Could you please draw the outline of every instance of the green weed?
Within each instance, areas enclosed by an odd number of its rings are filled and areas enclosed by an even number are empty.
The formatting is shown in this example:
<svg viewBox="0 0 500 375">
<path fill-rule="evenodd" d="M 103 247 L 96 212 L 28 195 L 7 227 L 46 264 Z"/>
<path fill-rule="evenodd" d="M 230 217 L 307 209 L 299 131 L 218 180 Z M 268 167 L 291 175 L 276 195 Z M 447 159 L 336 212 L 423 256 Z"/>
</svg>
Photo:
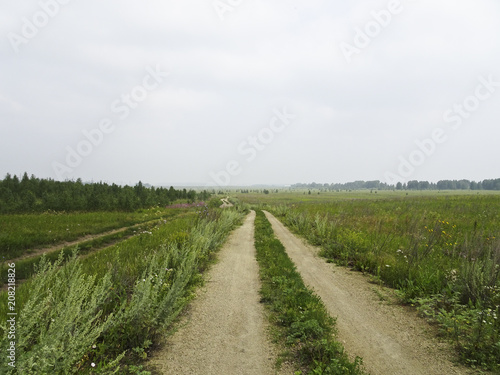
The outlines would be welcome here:
<svg viewBox="0 0 500 375">
<path fill-rule="evenodd" d="M 49 211 L 40 214 L 0 215 L 0 253 L 2 257 L 1 262 L 28 254 L 30 250 L 40 247 L 54 245 L 67 241 L 73 241 L 86 235 L 97 234 L 160 218 L 168 218 L 179 214 L 180 210 L 152 208 L 148 210 L 139 210 L 135 212 L 106 212 L 72 213 Z"/>
<path fill-rule="evenodd" d="M 262 211 L 258 211 L 255 223 L 255 240 L 262 284 L 261 292 L 262 302 L 266 303 L 271 313 L 270 318 L 273 324 L 280 327 L 281 340 L 290 350 L 292 357 L 298 358 L 299 364 L 308 374 L 361 374 L 361 359 L 357 358 L 354 362 L 350 362 L 341 345 L 334 340 L 335 328 L 334 320 L 329 315 L 320 299 L 310 290 L 305 286 L 293 263 L 287 255 L 283 246 L 279 240 L 275 238 L 272 228 Z"/>
<path fill-rule="evenodd" d="M 209 219 L 197 220 L 195 213 L 178 218 L 150 231 L 146 231 L 119 244 L 86 257 L 78 257 L 76 253 L 65 264 L 63 252 L 53 264 L 43 257 L 34 277 L 16 289 L 16 308 L 18 312 L 16 368 L 9 367 L 5 361 L 0 363 L 0 374 L 68 374 L 72 373 L 95 374 L 128 373 L 147 374 L 139 364 L 147 357 L 152 346 L 171 324 L 192 296 L 193 288 L 200 283 L 200 274 L 235 225 L 242 219 L 242 215 L 232 210 L 223 210 L 214 222 Z M 0 329 L 2 336 L 0 347 L 4 352 L 10 344 L 5 334 L 6 326 L 2 322 Z M 0 314 L 6 315 L 6 293 L 0 293 Z"/>
</svg>

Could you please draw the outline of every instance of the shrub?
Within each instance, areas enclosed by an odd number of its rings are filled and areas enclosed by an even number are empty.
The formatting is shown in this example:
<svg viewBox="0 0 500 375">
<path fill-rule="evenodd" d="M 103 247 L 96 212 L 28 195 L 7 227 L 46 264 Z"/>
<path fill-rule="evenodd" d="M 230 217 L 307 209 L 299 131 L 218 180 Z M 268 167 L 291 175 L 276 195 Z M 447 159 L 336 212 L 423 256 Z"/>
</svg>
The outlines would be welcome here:
<svg viewBox="0 0 500 375">
<path fill-rule="evenodd" d="M 0 364 L 0 374 L 64 374 L 77 373 L 108 374 L 125 371 L 127 364 L 139 371 L 137 364 L 147 356 L 147 350 L 173 321 L 192 296 L 192 289 L 200 282 L 200 271 L 204 270 L 235 224 L 242 219 L 242 215 L 234 211 L 224 210 L 214 222 L 209 219 L 199 220 L 188 236 L 182 235 L 183 230 L 173 235 L 167 227 L 142 234 L 116 246 L 86 258 L 78 258 L 76 251 L 70 260 L 63 265 L 63 252 L 57 260 L 51 264 L 44 256 L 37 269 L 36 276 L 16 290 L 20 303 L 15 305 L 19 312 L 16 368 L 9 367 L 3 360 Z M 3 334 L 0 347 L 5 353 L 10 343 Z M 7 327 L 3 324 L 0 331 L 5 332 Z"/>
</svg>

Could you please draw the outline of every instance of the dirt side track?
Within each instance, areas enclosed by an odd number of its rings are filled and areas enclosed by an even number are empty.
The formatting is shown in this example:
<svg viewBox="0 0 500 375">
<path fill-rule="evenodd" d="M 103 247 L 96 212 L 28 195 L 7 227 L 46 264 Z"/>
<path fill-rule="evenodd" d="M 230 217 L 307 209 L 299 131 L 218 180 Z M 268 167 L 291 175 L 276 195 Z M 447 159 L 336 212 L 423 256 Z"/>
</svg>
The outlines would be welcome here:
<svg viewBox="0 0 500 375">
<path fill-rule="evenodd" d="M 275 374 L 274 366 L 275 360 L 273 347 L 268 341 L 266 329 L 267 320 L 259 295 L 260 283 L 254 245 L 254 226 L 255 212 L 251 212 L 245 220 L 244 225 L 234 231 L 218 255 L 219 261 L 208 271 L 206 284 L 192 304 L 186 320 L 178 331 L 168 340 L 164 349 L 155 355 L 152 364 L 165 374 L 215 374 L 219 375 L 256 374 L 262 375 Z"/>
<path fill-rule="evenodd" d="M 472 370 L 452 364 L 453 354 L 448 345 L 441 343 L 431 334 L 429 325 L 411 311 L 395 304 L 389 304 L 381 301 L 381 296 L 386 292 L 383 288 L 369 283 L 364 275 L 327 263 L 317 255 L 318 249 L 305 244 L 304 241 L 292 234 L 285 226 L 269 213 L 265 212 L 278 238 L 286 248 L 288 254 L 295 264 L 304 281 L 322 299 L 331 315 L 337 318 L 338 338 L 344 345 L 349 354 L 363 357 L 365 369 L 372 375 L 435 375 L 474 374 Z"/>
</svg>

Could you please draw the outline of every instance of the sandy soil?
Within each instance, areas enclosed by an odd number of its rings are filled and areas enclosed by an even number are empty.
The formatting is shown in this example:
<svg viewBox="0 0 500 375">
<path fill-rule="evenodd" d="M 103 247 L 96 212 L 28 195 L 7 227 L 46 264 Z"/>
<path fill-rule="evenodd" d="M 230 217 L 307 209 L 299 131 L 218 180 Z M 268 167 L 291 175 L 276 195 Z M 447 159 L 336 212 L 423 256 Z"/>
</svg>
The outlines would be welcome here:
<svg viewBox="0 0 500 375">
<path fill-rule="evenodd" d="M 163 374 L 205 374 L 229 375 L 246 374 L 259 375 L 274 374 L 275 349 L 268 340 L 267 325 L 264 308 L 259 302 L 260 298 L 259 294 L 260 284 L 258 273 L 258 265 L 255 259 L 254 236 L 254 224 L 255 214 L 253 211 L 246 219 L 243 225 L 234 231 L 218 255 L 219 261 L 208 271 L 206 284 L 193 302 L 189 312 L 179 330 L 167 340 L 164 349 L 155 354 L 151 362 Z"/>
<path fill-rule="evenodd" d="M 438 341 L 432 333 L 433 329 L 411 309 L 390 302 L 393 291 L 368 282 L 368 278 L 359 273 L 327 263 L 317 255 L 318 249 L 310 246 L 294 235 L 272 215 L 266 212 L 276 234 L 287 250 L 290 257 L 296 265 L 305 282 L 322 299 L 331 315 L 337 318 L 338 338 L 344 345 L 349 355 L 363 357 L 365 369 L 372 375 L 407 375 L 418 374 L 433 375 L 474 374 L 472 370 L 451 363 L 455 357 L 450 347 L 445 343 Z"/>
<path fill-rule="evenodd" d="M 227 198 L 223 198 L 221 199 L 222 203 L 220 207 L 221 208 L 232 207 L 233 205 L 230 201 L 229 203 L 228 196 Z"/>
</svg>

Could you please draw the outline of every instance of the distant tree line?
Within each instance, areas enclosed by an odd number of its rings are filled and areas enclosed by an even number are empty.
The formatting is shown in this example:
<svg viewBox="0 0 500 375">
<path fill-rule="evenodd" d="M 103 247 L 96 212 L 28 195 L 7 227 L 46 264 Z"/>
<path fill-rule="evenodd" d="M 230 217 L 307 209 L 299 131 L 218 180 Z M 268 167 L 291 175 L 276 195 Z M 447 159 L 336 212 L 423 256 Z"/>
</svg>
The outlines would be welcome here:
<svg viewBox="0 0 500 375">
<path fill-rule="evenodd" d="M 403 183 L 399 182 L 395 185 L 390 185 L 377 180 L 373 181 L 358 181 L 343 183 L 322 184 L 313 182 L 308 184 L 300 183 L 292 185 L 292 189 L 314 189 L 330 191 L 341 190 L 361 190 L 365 189 L 374 190 L 500 190 L 500 178 L 498 179 L 491 179 L 478 182 L 466 180 L 441 180 L 436 183 L 425 181 L 420 181 L 414 180 Z"/>
<path fill-rule="evenodd" d="M 180 199 L 192 202 L 196 200 L 207 200 L 211 195 L 208 191 L 198 192 L 192 190 L 177 190 L 172 187 L 168 188 L 146 186 L 139 182 L 134 186 L 122 186 L 100 182 L 96 183 L 84 183 L 79 179 L 75 181 L 66 181 L 62 182 L 49 179 L 41 179 L 34 176 L 29 177 L 26 172 L 21 179 L 14 175 L 7 174 L 4 179 L 0 181 L 0 213 L 17 213 L 42 212 L 47 210 L 64 211 L 131 211 L 142 208 L 148 208 L 154 206 L 166 206 Z"/>
<path fill-rule="evenodd" d="M 330 184 L 326 183 L 322 184 L 313 182 L 308 184 L 302 183 L 298 183 L 291 186 L 292 189 L 314 189 L 330 191 L 339 190 L 357 190 L 370 189 L 391 190 L 395 188 L 390 185 L 377 181 L 357 181 L 345 183 L 332 183 Z"/>
<path fill-rule="evenodd" d="M 253 190 L 247 189 L 238 189 L 235 191 L 243 194 L 256 193 L 261 193 L 268 194 L 273 192 L 278 193 L 279 191 L 279 189 L 267 190 L 269 189 L 251 189 Z"/>
</svg>

